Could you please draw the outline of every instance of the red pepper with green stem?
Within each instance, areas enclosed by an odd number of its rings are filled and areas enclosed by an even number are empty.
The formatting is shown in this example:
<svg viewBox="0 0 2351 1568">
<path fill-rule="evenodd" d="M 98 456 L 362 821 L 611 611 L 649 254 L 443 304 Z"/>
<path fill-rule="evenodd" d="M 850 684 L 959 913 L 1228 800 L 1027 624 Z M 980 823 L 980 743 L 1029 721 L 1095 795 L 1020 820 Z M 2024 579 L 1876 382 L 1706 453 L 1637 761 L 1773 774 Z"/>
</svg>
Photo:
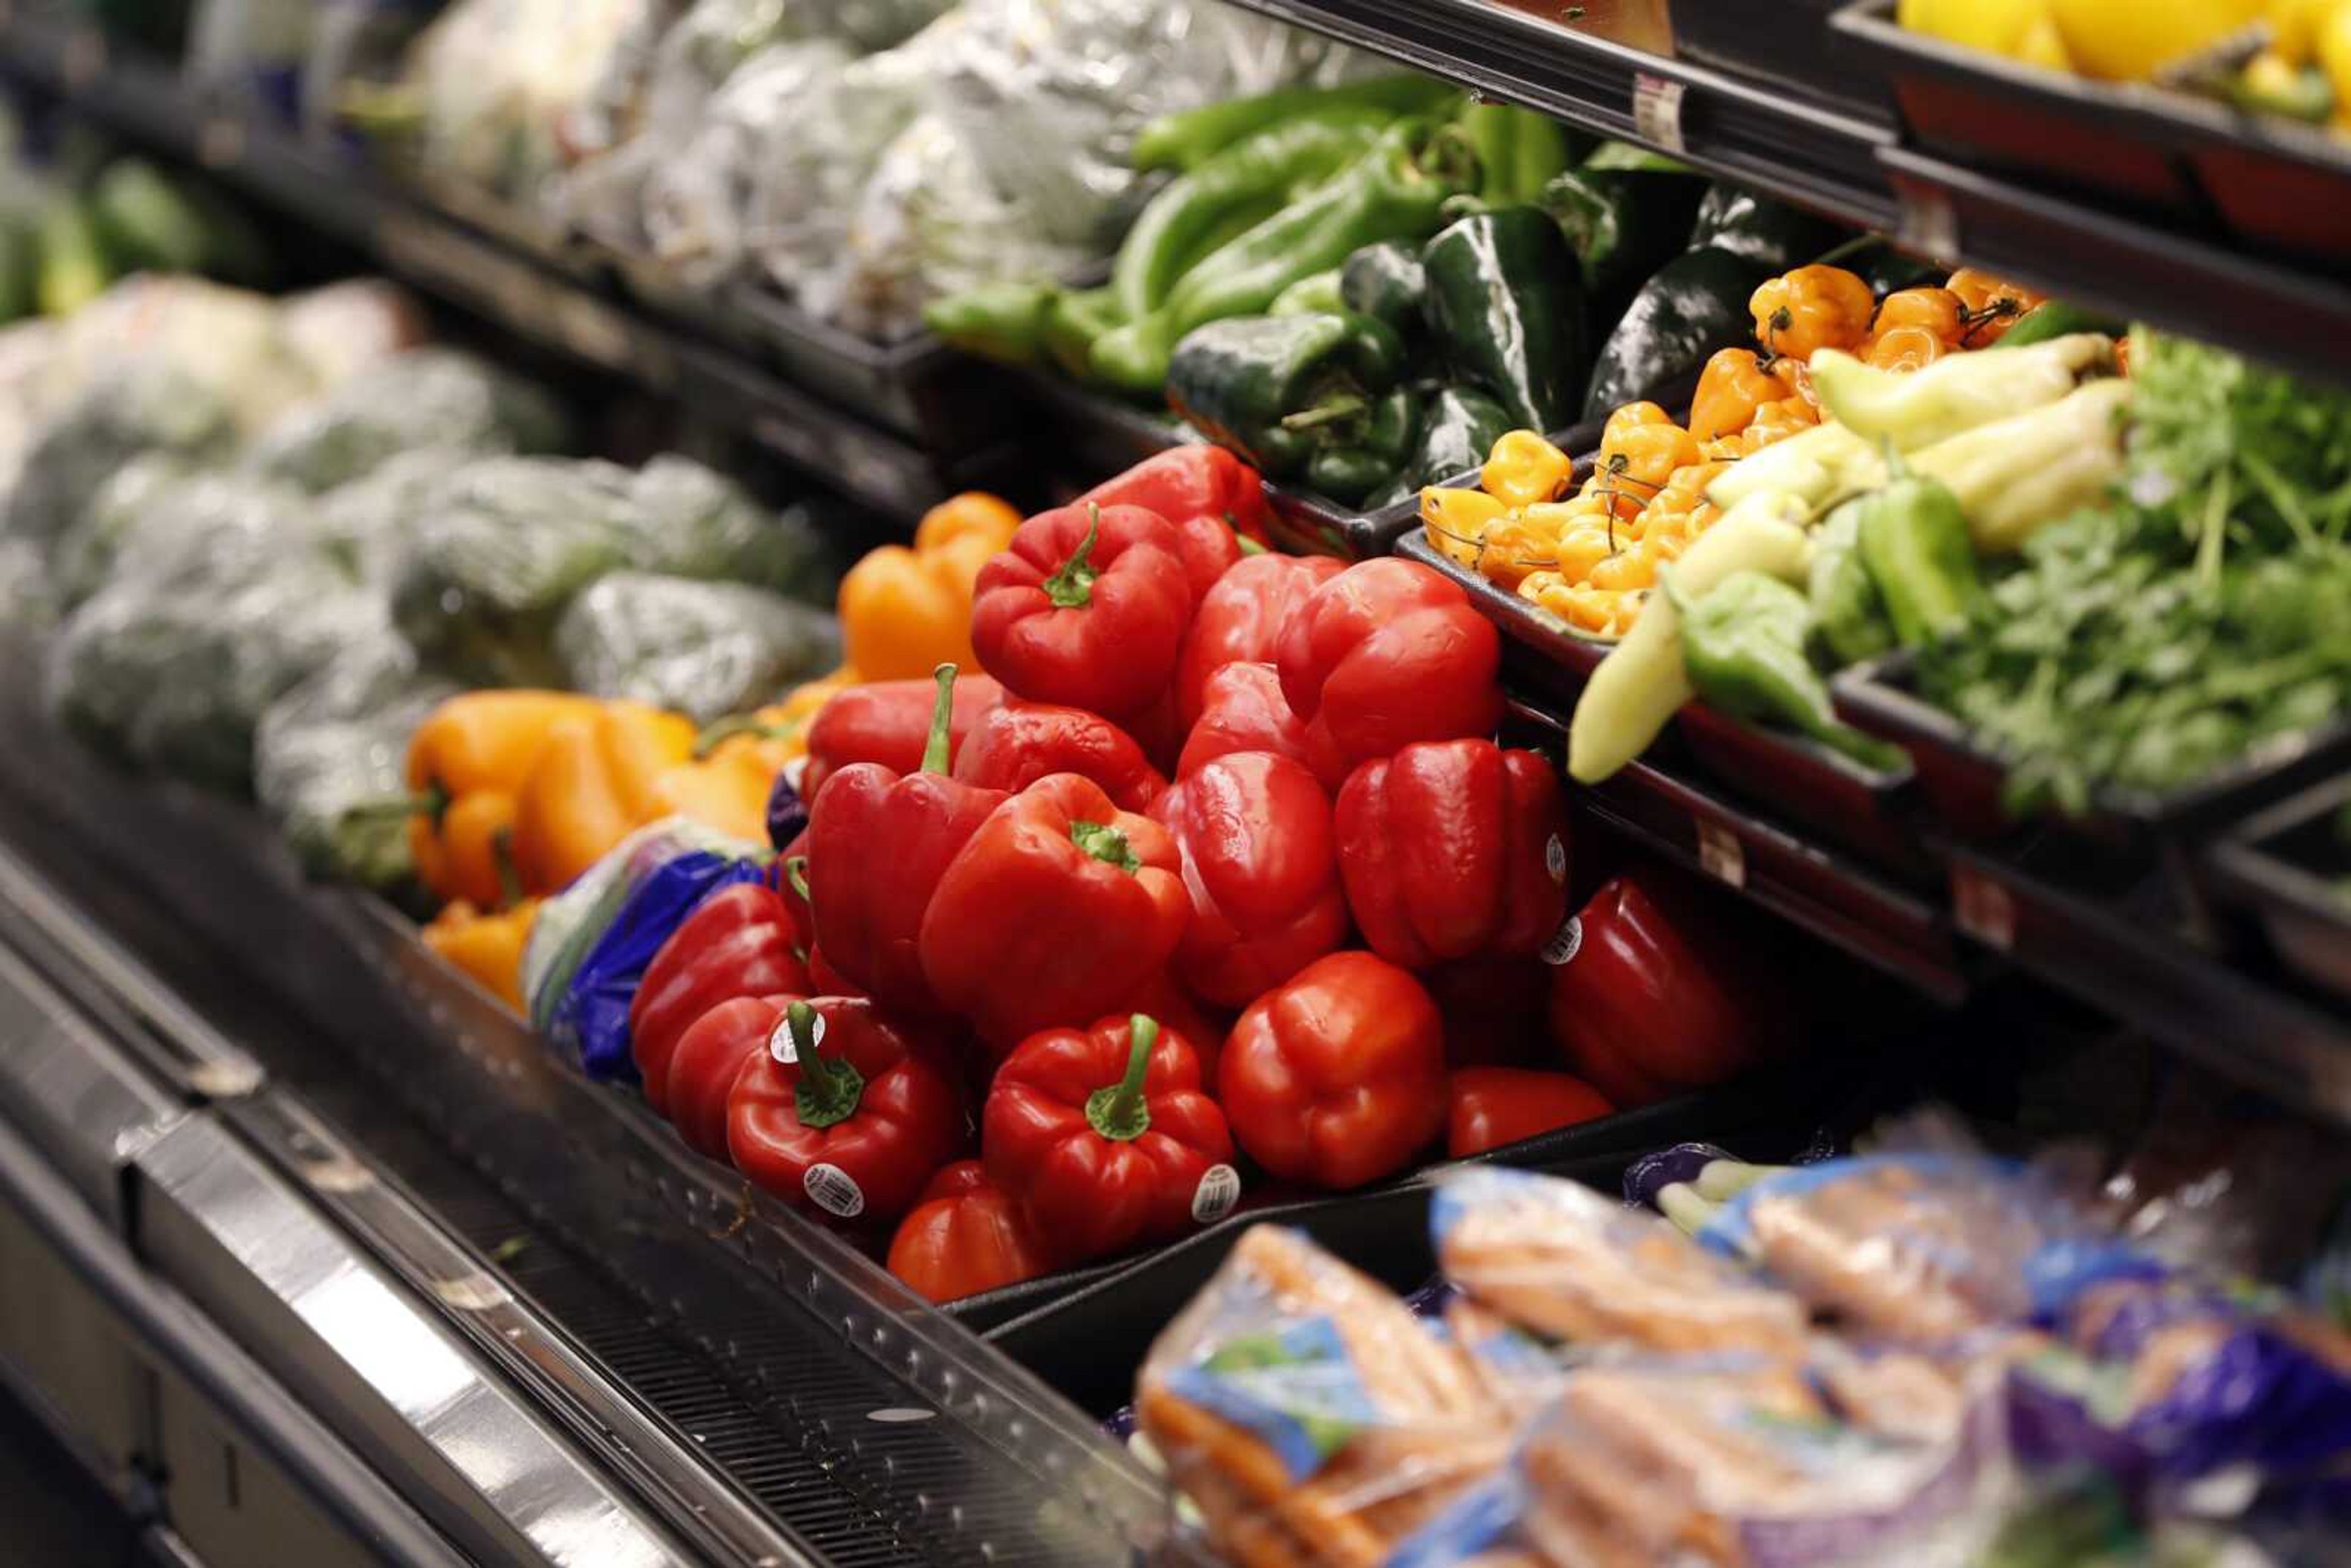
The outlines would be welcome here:
<svg viewBox="0 0 2351 1568">
<path fill-rule="evenodd" d="M 1258 999 L 1242 1016 L 1227 1041 L 1218 1071 L 1219 1097 L 1238 1145 L 1270 1173 L 1281 1178 L 1333 1190 L 1358 1186 L 1401 1171 L 1444 1130 L 1447 1112 L 1443 1025 L 1427 993 L 1409 973 L 1364 951 L 1346 951 L 1323 957 Z"/>
<path fill-rule="evenodd" d="M 932 724 L 919 771 L 902 775 L 877 763 L 854 764 L 833 776 L 812 803 L 805 877 L 816 940 L 829 964 L 862 991 L 892 1009 L 915 1016 L 935 1016 L 948 1009 L 926 977 L 919 946 L 926 912 L 948 866 L 1007 794 L 958 781 L 946 775 L 955 665 L 939 665 Z"/>
<path fill-rule="evenodd" d="M 791 913 L 781 894 L 762 882 L 726 885 L 702 901 L 673 932 L 648 965 L 631 1004 L 629 1020 L 631 1049 L 647 1102 L 658 1112 L 668 1114 L 667 1086 L 674 1053 L 693 1024 L 722 1001 L 781 993 L 806 994 L 810 984 Z"/>
<path fill-rule="evenodd" d="M 930 988 L 942 1003 L 969 1019 L 982 1039 L 1005 1051 L 1041 1030 L 1081 1025 L 1127 1000 L 1164 968 L 1180 940 L 1191 912 L 1176 845 L 1150 819 L 1119 810 L 1097 784 L 1074 775 L 1055 775 L 1008 800 L 972 836 L 938 880 L 921 926 L 920 956 Z"/>
<path fill-rule="evenodd" d="M 958 754 L 952 772 L 956 779 L 979 787 L 1016 791 L 1055 773 L 1074 773 L 1096 782 L 1123 810 L 1144 811 L 1167 784 L 1133 737 L 1109 720 L 1086 710 L 1013 699 L 989 712 L 974 729 Z"/>
<path fill-rule="evenodd" d="M 1313 774 L 1300 761 L 1262 752 L 1241 752 L 1211 760 L 1165 794 L 1151 811 L 1177 844 L 1193 910 L 1177 956 L 1186 984 L 1208 1001 L 1239 1008 L 1342 945 L 1350 928 L 1329 800 Z"/>
<path fill-rule="evenodd" d="M 1233 1145 L 1222 1114 L 1202 1087 L 1198 1061 L 1188 1043 L 1144 1014 L 1100 1020 L 1086 1030 L 1049 1030 L 1024 1041 L 999 1067 L 982 1114 L 982 1149 L 991 1179 L 1020 1203 L 1037 1228 L 1074 1261 L 1113 1255 L 1145 1241 L 1171 1239 L 1197 1226 L 1199 1213 L 1228 1207 L 1239 1190 L 1229 1166 Z"/>
<path fill-rule="evenodd" d="M 977 579 L 971 635 L 980 659 L 1009 692 L 1031 700 L 1071 706 L 1122 721 L 1147 710 L 1169 687 L 1195 600 L 1175 528 L 1160 515 L 1137 507 L 1085 505 L 1055 509 L 1028 519 L 1015 533 L 1009 548 L 990 559 Z"/>
<path fill-rule="evenodd" d="M 1343 563 L 1327 557 L 1297 557 L 1267 554 L 1235 564 L 1201 599 L 1180 654 L 1176 687 L 1178 717 L 1187 728 L 1197 722 L 1205 709 L 1207 684 L 1218 669 L 1238 662 L 1273 662 L 1283 622 L 1293 609 L 1343 570 Z"/>
<path fill-rule="evenodd" d="M 889 1270 L 926 1300 L 936 1303 L 959 1300 L 1038 1277 L 1052 1270 L 1056 1254 L 1017 1204 L 988 1178 L 981 1161 L 970 1159 L 953 1162 L 936 1173 L 894 1234 L 886 1258 Z"/>
<path fill-rule="evenodd" d="M 752 1056 L 732 1085 L 726 1112 L 727 1146 L 735 1164 L 751 1182 L 799 1207 L 846 1221 L 889 1224 L 910 1208 L 935 1172 L 960 1152 L 967 1134 L 962 1100 L 932 1047 L 918 1044 L 866 999 L 791 999 L 769 1014 L 768 1049 Z"/>
<path fill-rule="evenodd" d="M 877 763 L 904 774 L 922 768 L 936 698 L 935 679 L 874 682 L 845 688 L 828 700 L 809 725 L 807 763 L 798 789 L 802 800 L 812 803 L 825 782 L 842 768 L 856 763 Z M 1003 686 L 987 674 L 959 674 L 955 683 L 946 767 L 951 768 L 967 737 L 983 717 L 1004 701 Z"/>
<path fill-rule="evenodd" d="M 664 1103 L 658 1105 L 686 1144 L 699 1153 L 720 1161 L 728 1159 L 728 1110 L 734 1083 L 752 1060 L 764 1056 L 778 1017 L 798 995 L 742 996 L 720 1001 L 700 1015 L 676 1040 L 666 1065 Z"/>
<path fill-rule="evenodd" d="M 1176 528 L 1180 551 L 1196 595 L 1204 594 L 1236 561 L 1268 549 L 1270 510 L 1260 476 L 1235 455 L 1217 445 L 1200 444 L 1175 447 L 1153 456 L 1080 497 L 1075 505 L 1133 505 L 1158 514 Z"/>
<path fill-rule="evenodd" d="M 1502 749 L 1485 738 L 1407 745 L 1389 758 L 1364 763 L 1350 776 L 1339 794 L 1334 816 L 1348 904 L 1368 946 L 1389 961 L 1415 969 L 1474 955 L 1510 956 L 1535 953 L 1556 933 L 1567 914 L 1567 823 L 1563 796 L 1552 764 L 1531 751 Z"/>
</svg>

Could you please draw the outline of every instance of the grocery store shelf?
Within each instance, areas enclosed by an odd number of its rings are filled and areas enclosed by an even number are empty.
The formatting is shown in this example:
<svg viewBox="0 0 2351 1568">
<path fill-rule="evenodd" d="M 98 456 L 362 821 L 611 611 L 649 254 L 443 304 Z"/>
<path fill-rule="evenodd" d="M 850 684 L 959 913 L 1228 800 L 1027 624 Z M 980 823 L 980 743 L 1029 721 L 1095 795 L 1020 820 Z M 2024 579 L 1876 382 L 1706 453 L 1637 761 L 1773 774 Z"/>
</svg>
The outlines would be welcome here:
<svg viewBox="0 0 2351 1568">
<path fill-rule="evenodd" d="M 208 107 L 162 65 L 112 54 L 96 28 L 9 14 L 0 23 L 0 78 L 68 102 L 94 124 L 155 153 L 207 169 L 230 187 L 320 234 L 367 253 L 391 276 L 538 344 L 638 385 L 721 427 L 748 437 L 883 514 L 910 521 L 946 492 L 1004 465 L 1004 444 L 977 442 L 956 453 L 846 409 L 878 361 L 886 373 L 932 367 L 805 323 L 797 344 L 778 344 L 780 311 L 732 312 L 698 323 L 672 319 L 606 285 L 598 269 L 525 249 L 480 221 L 388 183 L 339 152 L 253 122 L 240 112 Z M 772 345 L 778 369 L 753 350 Z"/>
</svg>

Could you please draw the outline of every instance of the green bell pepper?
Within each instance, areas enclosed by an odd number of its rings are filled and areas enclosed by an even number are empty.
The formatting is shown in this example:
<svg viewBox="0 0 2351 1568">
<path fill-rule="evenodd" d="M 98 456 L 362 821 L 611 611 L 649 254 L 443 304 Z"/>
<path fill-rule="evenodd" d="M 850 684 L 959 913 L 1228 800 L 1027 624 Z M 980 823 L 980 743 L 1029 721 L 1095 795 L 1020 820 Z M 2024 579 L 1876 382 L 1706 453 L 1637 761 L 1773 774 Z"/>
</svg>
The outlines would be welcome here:
<svg viewBox="0 0 2351 1568">
<path fill-rule="evenodd" d="M 1479 163 L 1477 196 L 1489 206 L 1502 207 L 1533 203 L 1554 176 L 1574 165 L 1578 153 L 1572 132 L 1557 120 L 1531 110 L 1506 104 L 1471 103 L 1457 120 Z"/>
<path fill-rule="evenodd" d="M 1393 479 L 1411 449 L 1416 422 L 1412 399 L 1402 382 L 1405 357 L 1395 335 L 1376 320 L 1344 313 L 1230 318 L 1188 333 L 1174 352 L 1167 393 L 1176 410 L 1216 443 L 1237 452 L 1273 478 L 1305 476 L 1317 488 L 1352 505 Z"/>
<path fill-rule="evenodd" d="M 1970 620 L 1987 601 L 1967 522 L 1950 488 L 1937 479 L 1910 473 L 1896 455 L 1891 458 L 1893 478 L 1886 486 L 1853 503 L 1857 551 L 1901 644 L 1918 647 Z"/>
<path fill-rule="evenodd" d="M 1206 258 L 1181 278 L 1161 308 L 1098 340 L 1093 358 L 1094 371 L 1111 383 L 1140 393 L 1157 390 L 1166 380 L 1168 355 L 1178 338 L 1206 323 L 1263 312 L 1284 288 L 1306 276 L 1340 265 L 1359 246 L 1385 238 L 1420 238 L 1440 226 L 1444 202 L 1464 189 L 1468 172 L 1458 139 L 1439 138 L 1432 121 L 1410 119 L 1392 125 L 1359 161 Z"/>
<path fill-rule="evenodd" d="M 1458 220 L 1427 243 L 1421 258 L 1427 287 L 1427 315 L 1445 361 L 1456 374 L 1497 399 L 1520 426 L 1544 433 L 1573 423 L 1590 359 L 1584 334 L 1583 290 L 1574 257 L 1554 221 L 1537 208 L 1517 206 Z"/>
<path fill-rule="evenodd" d="M 1237 235 L 1275 214 L 1304 190 L 1329 178 L 1362 157 L 1376 138 L 1386 118 L 1374 109 L 1343 105 L 1327 106 L 1280 122 L 1239 140 L 1164 187 L 1144 207 L 1117 252 L 1111 283 L 1124 316 L 1137 319 L 1161 306 L 1187 270 Z"/>
<path fill-rule="evenodd" d="M 1458 89 L 1447 83 L 1415 75 L 1395 75 L 1329 88 L 1291 88 L 1163 115 L 1144 124 L 1137 134 L 1130 159 L 1134 168 L 1144 172 L 1165 169 L 1189 172 L 1241 139 L 1266 128 L 1334 108 L 1374 110 L 1388 116 L 1437 114 L 1459 98 Z"/>
<path fill-rule="evenodd" d="M 1341 270 L 1341 299 L 1344 308 L 1380 320 L 1395 331 L 1409 351 L 1426 333 L 1425 303 L 1427 285 L 1418 244 L 1390 239 L 1359 248 L 1349 256 Z"/>
<path fill-rule="evenodd" d="M 1340 269 L 1334 267 L 1311 275 L 1290 286 L 1275 298 L 1267 313 L 1273 315 L 1288 315 L 1338 312 L 1346 308 L 1342 293 Z"/>
<path fill-rule="evenodd" d="M 1718 710 L 1738 719 L 1783 724 L 1870 768 L 1885 771 L 1899 765 L 1899 751 L 1836 720 L 1825 685 L 1803 652 L 1811 617 L 1804 593 L 1779 579 L 1753 570 L 1732 572 L 1695 601 L 1683 597 L 1670 567 L 1661 573 L 1661 584 L 1679 620 L 1682 663 L 1691 687 Z"/>
<path fill-rule="evenodd" d="M 1858 526 L 1864 501 L 1858 497 L 1836 507 L 1817 530 L 1806 580 L 1814 636 L 1837 666 L 1862 662 L 1891 650 L 1897 643 L 1882 599 L 1858 549 Z"/>
</svg>

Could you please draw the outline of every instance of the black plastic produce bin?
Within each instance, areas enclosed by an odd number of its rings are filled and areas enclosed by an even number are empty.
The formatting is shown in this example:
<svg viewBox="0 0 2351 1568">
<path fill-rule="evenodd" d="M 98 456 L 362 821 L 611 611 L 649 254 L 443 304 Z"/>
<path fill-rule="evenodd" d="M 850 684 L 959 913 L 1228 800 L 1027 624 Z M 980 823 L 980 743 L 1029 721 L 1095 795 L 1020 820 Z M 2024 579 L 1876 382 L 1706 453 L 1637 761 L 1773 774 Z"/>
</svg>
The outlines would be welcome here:
<svg viewBox="0 0 2351 1568">
<path fill-rule="evenodd" d="M 1883 77 L 1866 59 L 1839 47 L 1829 20 L 1844 0 L 1784 0 L 1779 5 L 1762 5 L 1754 0 L 1673 0 L 1670 12 L 1676 54 L 1736 75 L 1759 78 L 1817 103 L 1885 126 L 1893 123 L 1893 112 Z"/>
<path fill-rule="evenodd" d="M 2345 774 L 2282 801 L 2241 824 L 2211 846 L 2205 869 L 2216 897 L 2222 903 L 2254 914 L 2278 959 L 2297 975 L 2346 998 L 2351 998 L 2351 836 L 2345 833 L 2345 812 L 2351 808 L 2351 774 Z"/>
</svg>

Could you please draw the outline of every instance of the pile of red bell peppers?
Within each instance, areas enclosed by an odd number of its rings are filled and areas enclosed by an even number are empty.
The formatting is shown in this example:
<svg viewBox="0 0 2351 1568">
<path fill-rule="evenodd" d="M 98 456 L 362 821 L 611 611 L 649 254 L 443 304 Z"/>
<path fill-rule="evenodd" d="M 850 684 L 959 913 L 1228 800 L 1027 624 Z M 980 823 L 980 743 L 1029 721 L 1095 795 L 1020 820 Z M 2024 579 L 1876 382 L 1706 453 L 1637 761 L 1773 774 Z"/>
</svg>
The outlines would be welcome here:
<svg viewBox="0 0 2351 1568">
<path fill-rule="evenodd" d="M 780 876 L 717 892 L 678 927 L 645 973 L 629 1022 L 644 1094 L 692 1145 L 818 1218 L 890 1239 L 890 1266 L 925 1296 L 945 1301 L 1178 1237 L 1230 1211 L 1245 1189 L 1345 1189 L 1722 1079 L 1772 1047 L 1789 1011 L 1747 1008 L 1755 963 L 1679 883 L 1619 875 L 1571 920 L 1568 816 L 1551 759 L 1494 743 L 1503 712 L 1496 630 L 1446 578 L 1400 559 L 1354 564 L 1267 553 L 1259 477 L 1221 449 L 1167 452 L 1065 507 L 1028 519 L 977 579 L 971 642 L 986 669 L 844 690 L 812 722 L 799 812 L 779 802 Z"/>
</svg>

